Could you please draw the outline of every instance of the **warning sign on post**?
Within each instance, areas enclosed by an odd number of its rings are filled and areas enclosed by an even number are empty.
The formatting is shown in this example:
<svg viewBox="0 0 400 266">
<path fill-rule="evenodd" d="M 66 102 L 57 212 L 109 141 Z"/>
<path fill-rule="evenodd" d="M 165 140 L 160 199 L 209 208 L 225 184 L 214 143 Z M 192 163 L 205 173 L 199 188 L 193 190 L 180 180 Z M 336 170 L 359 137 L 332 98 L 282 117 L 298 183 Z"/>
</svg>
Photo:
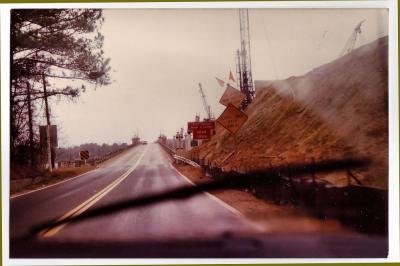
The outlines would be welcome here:
<svg viewBox="0 0 400 266">
<path fill-rule="evenodd" d="M 239 107 L 242 102 L 245 98 L 245 94 L 244 94 L 238 90 L 228 84 L 226 89 L 219 102 L 225 106 L 227 106 L 230 104 L 234 105 L 235 107 Z"/>
<path fill-rule="evenodd" d="M 236 133 L 248 119 L 248 117 L 245 113 L 241 111 L 232 104 L 229 104 L 227 107 L 217 120 L 217 122 L 223 126 L 225 128 L 232 133 Z"/>
<path fill-rule="evenodd" d="M 81 160 L 85 160 L 89 159 L 89 151 L 87 150 L 81 150 L 80 153 L 80 158 Z"/>
</svg>

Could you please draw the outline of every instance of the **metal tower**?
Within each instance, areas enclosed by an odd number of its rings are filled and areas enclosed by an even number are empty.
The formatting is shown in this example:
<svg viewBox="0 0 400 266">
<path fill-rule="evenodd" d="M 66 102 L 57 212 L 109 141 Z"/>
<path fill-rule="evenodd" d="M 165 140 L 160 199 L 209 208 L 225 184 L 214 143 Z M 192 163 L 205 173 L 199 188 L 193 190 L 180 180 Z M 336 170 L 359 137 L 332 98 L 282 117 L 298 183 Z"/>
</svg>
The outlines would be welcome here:
<svg viewBox="0 0 400 266">
<path fill-rule="evenodd" d="M 346 44 L 341 53 L 340 56 L 343 56 L 351 52 L 355 48 L 358 38 L 362 32 L 361 29 L 362 24 L 366 21 L 364 20 L 363 20 L 357 24 L 352 33 L 350 37 L 347 41 Z"/>
<path fill-rule="evenodd" d="M 249 20 L 248 13 L 248 9 L 239 9 L 240 33 L 241 47 L 237 50 L 236 59 L 236 63 L 238 82 L 240 89 L 246 96 L 245 100 L 242 103 L 241 109 L 244 109 L 251 103 L 254 97 L 255 93 L 253 86 L 253 83 L 251 67 L 250 42 Z"/>
</svg>

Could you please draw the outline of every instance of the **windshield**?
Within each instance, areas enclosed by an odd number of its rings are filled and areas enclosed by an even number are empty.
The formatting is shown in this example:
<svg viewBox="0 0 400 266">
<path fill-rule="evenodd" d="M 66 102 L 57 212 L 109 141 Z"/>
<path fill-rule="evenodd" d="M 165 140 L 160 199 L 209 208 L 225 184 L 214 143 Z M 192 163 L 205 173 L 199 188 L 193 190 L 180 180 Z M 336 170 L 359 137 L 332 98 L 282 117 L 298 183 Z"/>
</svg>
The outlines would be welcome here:
<svg viewBox="0 0 400 266">
<path fill-rule="evenodd" d="M 11 76 L 10 97 L 10 183 L 9 220 L 10 258 L 300 258 L 384 258 L 388 252 L 388 9 L 292 9 L 12 9 L 10 31 Z"/>
</svg>

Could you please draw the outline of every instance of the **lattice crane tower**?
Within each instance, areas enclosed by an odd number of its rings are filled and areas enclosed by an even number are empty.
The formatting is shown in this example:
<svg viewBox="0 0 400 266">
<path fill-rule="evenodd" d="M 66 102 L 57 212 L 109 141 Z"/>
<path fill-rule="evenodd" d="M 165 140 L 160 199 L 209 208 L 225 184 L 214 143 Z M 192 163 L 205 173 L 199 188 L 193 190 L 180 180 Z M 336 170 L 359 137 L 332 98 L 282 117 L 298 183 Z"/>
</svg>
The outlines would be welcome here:
<svg viewBox="0 0 400 266">
<path fill-rule="evenodd" d="M 240 89 L 246 96 L 245 100 L 242 103 L 241 109 L 244 109 L 251 103 L 255 95 L 253 84 L 251 65 L 250 42 L 249 19 L 248 13 L 248 9 L 239 9 L 240 33 L 240 38 L 241 44 L 240 49 L 237 50 L 236 59 L 237 76 L 238 78 Z"/>
</svg>

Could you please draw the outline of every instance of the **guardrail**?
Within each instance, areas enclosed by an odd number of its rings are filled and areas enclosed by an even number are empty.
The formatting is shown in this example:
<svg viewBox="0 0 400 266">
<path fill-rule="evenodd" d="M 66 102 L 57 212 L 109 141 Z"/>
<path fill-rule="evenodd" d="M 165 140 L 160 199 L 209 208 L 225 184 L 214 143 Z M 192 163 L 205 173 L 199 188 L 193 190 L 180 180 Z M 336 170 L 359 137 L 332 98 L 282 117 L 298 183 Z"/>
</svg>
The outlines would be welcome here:
<svg viewBox="0 0 400 266">
<path fill-rule="evenodd" d="M 201 168 L 201 166 L 195 162 L 184 157 L 176 155 L 175 153 L 173 156 L 174 160 L 185 163 L 186 164 L 196 167 Z"/>
<path fill-rule="evenodd" d="M 159 143 L 161 147 L 165 149 L 173 158 L 176 162 L 180 162 L 196 167 L 201 168 L 201 166 L 195 162 L 182 156 L 176 155 L 176 151 L 166 145 L 161 143 Z"/>
</svg>

